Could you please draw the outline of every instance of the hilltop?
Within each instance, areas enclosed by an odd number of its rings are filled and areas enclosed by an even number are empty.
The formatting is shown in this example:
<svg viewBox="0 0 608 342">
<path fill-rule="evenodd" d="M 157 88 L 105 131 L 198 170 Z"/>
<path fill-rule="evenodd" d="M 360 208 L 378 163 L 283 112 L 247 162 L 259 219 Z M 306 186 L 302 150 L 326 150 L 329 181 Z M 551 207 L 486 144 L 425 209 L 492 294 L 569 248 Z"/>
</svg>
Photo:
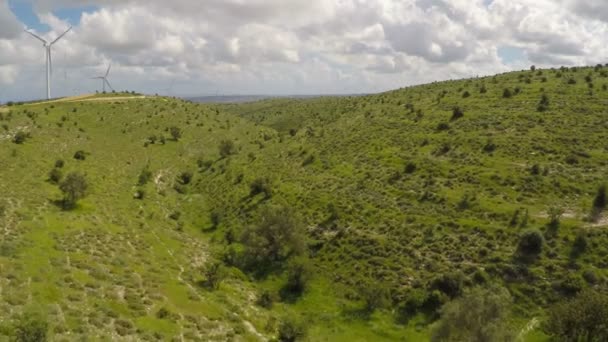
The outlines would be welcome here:
<svg viewBox="0 0 608 342">
<path fill-rule="evenodd" d="M 488 288 L 506 296 L 504 324 L 526 340 L 546 340 L 557 331 L 548 325 L 554 306 L 589 289 L 606 292 L 608 231 L 601 198 L 608 158 L 606 105 L 608 101 L 608 67 L 518 71 L 490 77 L 433 83 L 368 96 L 303 99 L 274 99 L 238 104 L 198 104 L 164 97 L 96 96 L 84 100 L 10 106 L 0 111 L 0 220 L 3 238 L 0 243 L 0 335 L 14 335 L 26 317 L 42 317 L 55 340 L 86 336 L 102 339 L 195 340 L 262 340 L 290 336 L 314 341 L 427 340 L 450 315 L 442 306 Z M 85 177 L 88 186 L 85 196 L 68 209 L 59 186 L 72 171 Z"/>
</svg>

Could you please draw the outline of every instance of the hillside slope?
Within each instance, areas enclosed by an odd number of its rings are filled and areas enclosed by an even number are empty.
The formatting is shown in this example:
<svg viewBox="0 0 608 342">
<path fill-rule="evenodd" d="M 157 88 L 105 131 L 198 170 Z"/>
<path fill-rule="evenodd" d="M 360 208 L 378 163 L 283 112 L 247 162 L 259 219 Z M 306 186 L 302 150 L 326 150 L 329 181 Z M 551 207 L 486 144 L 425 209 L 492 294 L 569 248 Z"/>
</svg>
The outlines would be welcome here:
<svg viewBox="0 0 608 342">
<path fill-rule="evenodd" d="M 86 335 L 101 339 L 263 340 L 287 334 L 286 322 L 293 318 L 308 327 L 306 338 L 313 341 L 426 340 L 442 304 L 476 286 L 497 285 L 508 289 L 513 303 L 508 324 L 513 331 L 525 330 L 525 339 L 544 340 L 548 336 L 536 322 L 546 319 L 545 309 L 587 288 L 606 289 L 607 221 L 598 209 L 592 213 L 598 188 L 606 181 L 608 76 L 603 67 L 518 72 L 477 79 L 436 83 L 362 97 L 268 100 L 244 104 L 200 105 L 172 99 L 158 98 L 14 106 L 0 116 L 0 216 L 3 238 L 0 244 L 1 334 L 12 335 L 22 312 L 41 311 L 55 339 Z M 301 295 L 292 296 L 284 292 L 293 275 L 292 261 L 272 262 L 269 270 L 247 267 L 251 227 L 265 224 L 267 208 L 284 207 L 304 227 L 306 247 L 302 254 L 310 260 L 310 277 Z M 73 171 L 83 173 L 90 186 L 87 196 L 71 211 L 61 207 L 61 193 L 49 177 L 54 168 L 64 176 Z M 216 291 L 205 286 L 210 267 L 218 260 L 225 264 L 226 278 Z M 531 230 L 542 234 L 541 248 L 530 255 L 522 255 L 521 236 Z M 26 132 L 23 143 L 14 143 L 18 132 Z"/>
</svg>

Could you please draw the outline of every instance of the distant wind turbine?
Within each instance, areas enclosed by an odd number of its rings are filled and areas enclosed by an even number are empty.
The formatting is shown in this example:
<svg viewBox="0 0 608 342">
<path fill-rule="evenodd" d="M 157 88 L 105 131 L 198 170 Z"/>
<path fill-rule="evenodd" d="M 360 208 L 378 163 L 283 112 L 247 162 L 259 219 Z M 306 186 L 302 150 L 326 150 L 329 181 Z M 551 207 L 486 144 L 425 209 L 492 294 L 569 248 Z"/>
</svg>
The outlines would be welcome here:
<svg viewBox="0 0 608 342">
<path fill-rule="evenodd" d="M 64 36 L 72 29 L 71 25 L 67 30 L 53 41 L 49 43 L 44 39 L 34 33 L 30 31 L 26 30 L 24 31 L 42 42 L 46 52 L 46 72 L 47 94 L 47 99 L 51 99 L 51 87 L 50 80 L 52 72 L 52 60 L 51 47 Z"/>
<path fill-rule="evenodd" d="M 106 85 L 113 91 L 114 91 L 113 87 L 112 87 L 107 78 L 110 72 L 111 68 L 111 63 L 110 63 L 106 72 L 104 76 L 100 76 L 92 78 L 94 79 L 98 79 L 102 80 L 102 87 L 104 93 L 106 90 Z"/>
</svg>

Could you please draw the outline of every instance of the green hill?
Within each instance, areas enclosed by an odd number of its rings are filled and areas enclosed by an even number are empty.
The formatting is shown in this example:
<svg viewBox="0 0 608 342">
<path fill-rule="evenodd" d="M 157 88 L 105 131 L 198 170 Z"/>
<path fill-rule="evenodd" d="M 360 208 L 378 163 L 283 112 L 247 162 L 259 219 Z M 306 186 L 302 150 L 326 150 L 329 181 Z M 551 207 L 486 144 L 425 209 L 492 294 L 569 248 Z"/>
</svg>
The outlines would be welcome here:
<svg viewBox="0 0 608 342">
<path fill-rule="evenodd" d="M 429 84 L 361 97 L 268 100 L 242 104 L 202 105 L 161 97 L 74 101 L 12 106 L 0 111 L 0 306 L 0 339 L 36 325 L 25 318 L 40 317 L 37 322 L 47 322 L 48 336 L 58 340 L 87 336 L 95 339 L 202 340 L 260 340 L 301 335 L 312 341 L 356 341 L 427 340 L 449 318 L 449 309 L 439 310 L 444 304 L 479 294 L 472 289 L 500 287 L 509 291 L 505 326 L 526 340 L 545 340 L 556 331 L 548 326 L 554 305 L 589 289 L 605 291 L 607 283 L 608 223 L 602 214 L 601 187 L 606 181 L 608 153 L 607 131 L 608 71 L 600 67 L 525 71 L 482 78 Z M 86 196 L 69 209 L 59 188 L 73 171 L 84 176 L 88 185 Z"/>
</svg>

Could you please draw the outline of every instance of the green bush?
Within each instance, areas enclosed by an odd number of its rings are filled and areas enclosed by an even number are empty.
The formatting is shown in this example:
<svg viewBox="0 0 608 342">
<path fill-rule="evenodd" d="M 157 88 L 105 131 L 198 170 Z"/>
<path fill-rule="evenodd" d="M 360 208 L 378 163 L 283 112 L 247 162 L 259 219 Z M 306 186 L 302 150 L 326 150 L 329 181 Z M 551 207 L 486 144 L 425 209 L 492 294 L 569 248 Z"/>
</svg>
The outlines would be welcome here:
<svg viewBox="0 0 608 342">
<path fill-rule="evenodd" d="M 152 177 L 152 173 L 147 166 L 140 172 L 138 179 L 138 183 L 136 183 L 140 186 L 143 186 L 147 184 Z"/>
<path fill-rule="evenodd" d="M 260 218 L 257 224 L 246 229 L 241 239 L 245 247 L 245 255 L 249 264 L 253 266 L 266 264 L 284 260 L 293 255 L 299 255 L 304 251 L 305 245 L 305 240 L 304 227 L 300 220 L 298 215 L 291 209 L 286 207 L 264 207 L 262 211 Z"/>
<path fill-rule="evenodd" d="M 233 141 L 231 140 L 224 140 L 220 142 L 219 149 L 220 157 L 225 158 L 231 155 L 236 154 L 236 147 Z"/>
<path fill-rule="evenodd" d="M 537 230 L 530 230 L 523 233 L 520 238 L 518 245 L 518 251 L 521 255 L 526 256 L 535 256 L 541 253 L 545 241 L 543 236 L 541 232 Z"/>
<path fill-rule="evenodd" d="M 76 205 L 77 201 L 85 197 L 87 193 L 88 188 L 88 184 L 85 176 L 79 173 L 73 172 L 68 174 L 62 183 L 59 184 L 59 188 L 62 192 L 64 196 L 63 201 L 63 205 L 64 209 L 68 209 L 72 208 Z"/>
<path fill-rule="evenodd" d="M 298 257 L 290 261 L 287 268 L 287 282 L 284 288 L 287 291 L 291 294 L 296 295 L 301 295 L 305 290 L 313 274 L 311 262 L 306 258 L 302 257 Z"/>
<path fill-rule="evenodd" d="M 179 141 L 179 140 L 182 136 L 182 130 L 179 128 L 175 126 L 173 126 L 169 128 L 169 131 L 171 136 L 174 141 Z"/>
<path fill-rule="evenodd" d="M 27 133 L 22 131 L 18 131 L 13 137 L 12 141 L 16 144 L 22 144 L 31 136 Z"/>
<path fill-rule="evenodd" d="M 512 301 L 508 291 L 502 288 L 475 288 L 461 298 L 448 303 L 441 309 L 441 319 L 433 326 L 431 341 L 501 342 L 514 341 L 515 337 L 514 331 L 508 327 L 508 317 Z"/>
<path fill-rule="evenodd" d="M 269 179 L 265 178 L 257 178 L 251 183 L 250 188 L 250 196 L 253 197 L 259 194 L 264 194 L 266 199 L 272 197 L 272 192 Z"/>
<path fill-rule="evenodd" d="M 49 181 L 54 184 L 58 184 L 61 180 L 63 176 L 63 174 L 61 170 L 57 168 L 53 168 L 49 173 L 48 178 L 49 176 Z"/>
<path fill-rule="evenodd" d="M 454 298 L 461 295 L 463 290 L 464 284 L 464 276 L 459 272 L 454 272 L 441 275 L 433 280 L 430 285 L 431 290 L 438 290 L 445 294 L 451 298 Z"/>
<path fill-rule="evenodd" d="M 605 293 L 592 290 L 585 290 L 576 297 L 572 299 L 558 304 L 549 310 L 548 318 L 544 327 L 545 331 L 559 341 L 608 341 L 608 297 Z"/>
<path fill-rule="evenodd" d="M 604 209 L 605 209 L 607 204 L 606 193 L 606 187 L 605 185 L 601 185 L 598 189 L 592 205 L 592 219 L 597 220 L 601 214 Z"/>
<path fill-rule="evenodd" d="M 293 342 L 302 340 L 306 336 L 307 332 L 307 327 L 306 323 L 299 319 L 294 316 L 290 315 L 282 319 L 278 330 L 278 340 L 282 342 Z"/>
<path fill-rule="evenodd" d="M 47 341 L 48 328 L 49 328 L 47 321 L 43 318 L 41 314 L 35 313 L 25 313 L 20 316 L 14 325 L 14 336 L 16 341 L 21 342 L 42 342 Z"/>
</svg>

